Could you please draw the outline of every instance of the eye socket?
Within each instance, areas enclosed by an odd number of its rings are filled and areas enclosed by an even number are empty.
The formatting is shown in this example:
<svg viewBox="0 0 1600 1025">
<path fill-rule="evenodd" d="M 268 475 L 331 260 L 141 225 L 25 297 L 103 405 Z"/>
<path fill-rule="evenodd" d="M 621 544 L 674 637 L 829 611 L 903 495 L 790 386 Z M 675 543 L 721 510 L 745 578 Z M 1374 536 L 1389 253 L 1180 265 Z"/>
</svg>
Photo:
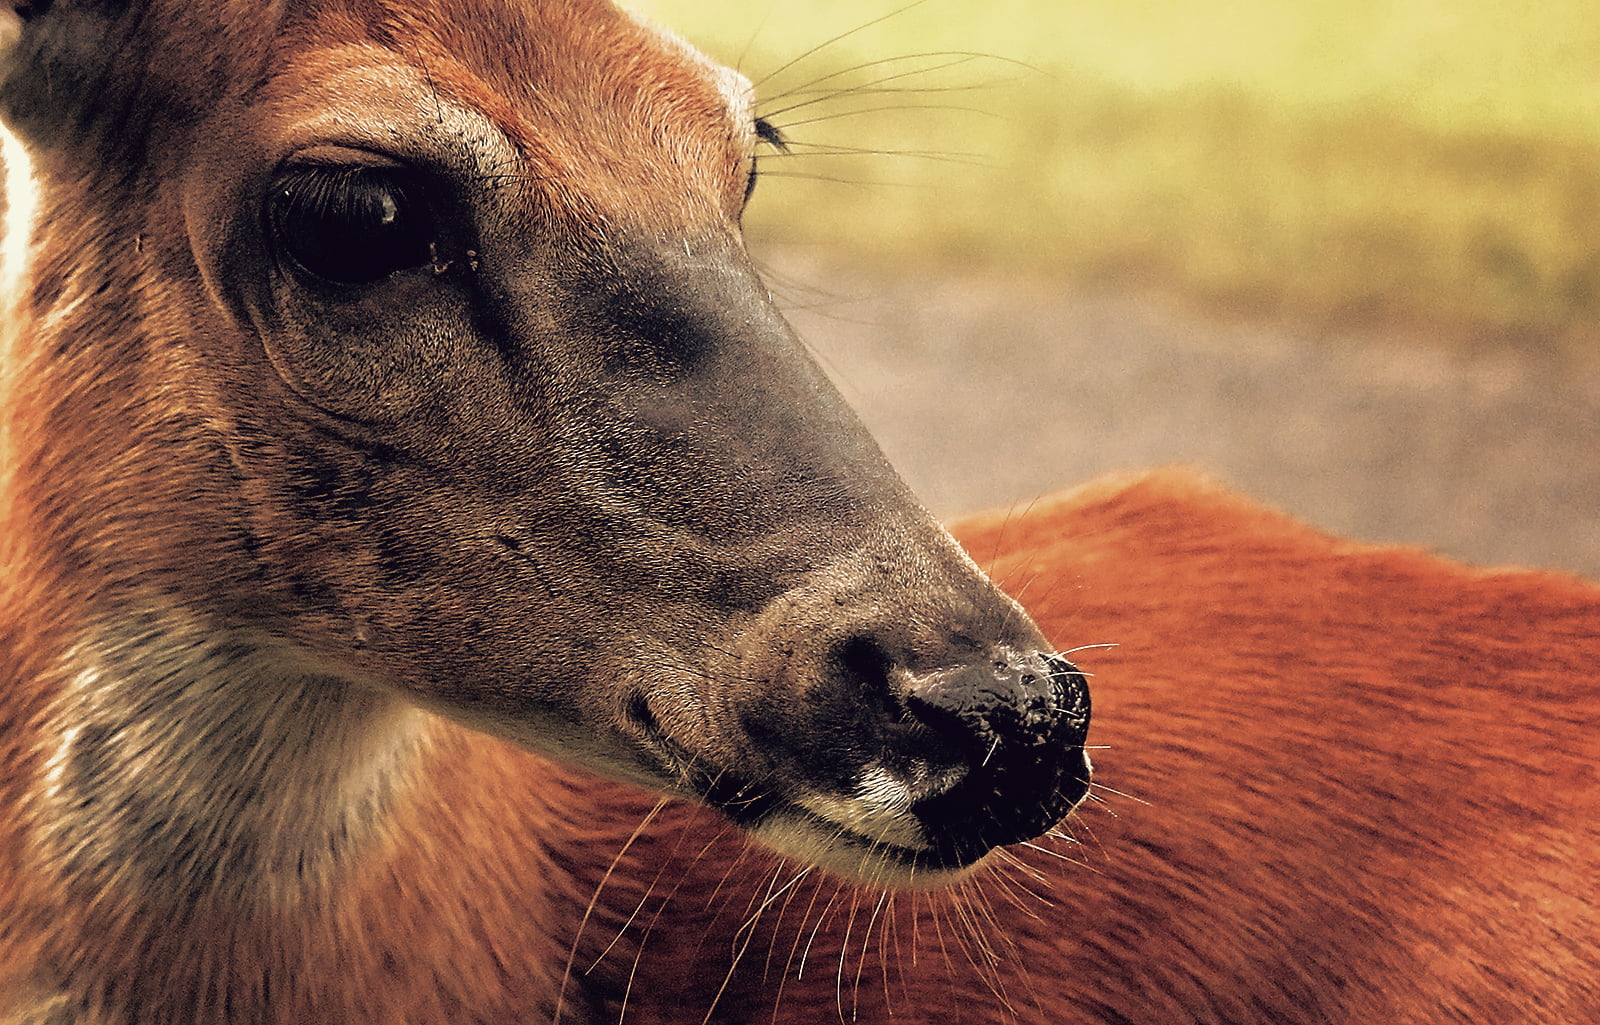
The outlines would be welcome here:
<svg viewBox="0 0 1600 1025">
<path fill-rule="evenodd" d="M 288 169 L 275 181 L 267 209 L 269 232 L 278 249 L 305 273 L 334 284 L 353 285 L 374 283 L 399 271 L 427 265 L 436 259 L 438 237 L 434 217 L 414 173 L 398 167 L 305 165 Z"/>
</svg>

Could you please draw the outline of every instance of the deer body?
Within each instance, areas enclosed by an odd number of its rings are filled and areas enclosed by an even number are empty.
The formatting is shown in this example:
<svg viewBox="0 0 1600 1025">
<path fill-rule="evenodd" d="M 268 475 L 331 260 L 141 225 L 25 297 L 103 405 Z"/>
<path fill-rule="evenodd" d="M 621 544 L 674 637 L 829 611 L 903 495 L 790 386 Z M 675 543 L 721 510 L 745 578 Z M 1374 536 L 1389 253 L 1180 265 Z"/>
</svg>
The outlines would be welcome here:
<svg viewBox="0 0 1600 1025">
<path fill-rule="evenodd" d="M 1355 1022 L 1589 1022 L 1600 1013 L 1600 910 L 1593 899 L 1600 866 L 1600 743 L 1584 725 L 1600 703 L 1593 663 L 1600 646 L 1595 586 L 1547 573 L 1469 570 L 1416 551 L 1357 545 L 1331 539 L 1181 473 L 1096 482 L 1008 524 L 993 516 L 960 532 L 974 552 L 1000 549 L 995 576 L 1049 589 L 1029 606 L 1051 636 L 1112 637 L 1120 646 L 1092 659 L 1097 688 L 1098 781 L 1149 804 L 1107 800 L 1112 815 L 1082 812 L 1086 886 L 1052 885 L 1054 921 L 1086 923 L 1054 949 L 1051 974 L 1068 975 L 1060 1021 Z"/>
<path fill-rule="evenodd" d="M 1104 733 L 1109 785 L 1147 801 L 1081 817 L 1082 849 L 1045 835 L 1089 790 L 1085 680 L 910 497 L 775 312 L 743 253 L 736 226 L 760 137 L 742 80 L 599 0 L 15 1 L 0 8 L 0 114 L 28 151 L 38 204 L 7 244 L 14 292 L 0 370 L 0 1022 L 99 1025 L 169 1022 L 1319 1021 L 1594 1015 L 1597 922 L 1580 881 L 1594 878 L 1593 588 L 1551 576 L 1479 576 L 1415 556 L 1351 551 L 1181 480 L 1091 489 L 1021 523 L 974 525 L 968 543 L 1035 587 L 1040 621 L 1057 644 L 1122 643 L 1096 659 L 1119 721 Z"/>
</svg>

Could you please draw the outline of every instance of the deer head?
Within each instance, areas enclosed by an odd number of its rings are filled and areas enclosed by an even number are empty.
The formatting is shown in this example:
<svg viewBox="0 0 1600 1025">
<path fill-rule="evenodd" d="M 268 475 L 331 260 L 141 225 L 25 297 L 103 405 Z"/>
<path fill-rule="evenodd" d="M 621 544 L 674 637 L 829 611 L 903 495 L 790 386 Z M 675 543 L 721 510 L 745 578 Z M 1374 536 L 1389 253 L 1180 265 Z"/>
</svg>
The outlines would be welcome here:
<svg viewBox="0 0 1600 1025">
<path fill-rule="evenodd" d="M 746 81 L 601 0 L 15 0 L 0 10 L 0 114 L 28 152 L 38 190 L 3 386 L 14 602 L 33 601 L 62 654 L 53 671 L 86 693 L 137 679 L 172 689 L 238 672 L 253 680 L 247 701 L 273 702 L 273 688 L 394 697 L 560 758 L 714 805 L 778 849 L 850 874 L 903 882 L 961 872 L 996 846 L 1043 833 L 1086 793 L 1085 681 L 914 500 L 784 322 L 747 256 L 738 227 L 761 137 Z M 128 695 L 99 707 L 142 708 Z"/>
</svg>

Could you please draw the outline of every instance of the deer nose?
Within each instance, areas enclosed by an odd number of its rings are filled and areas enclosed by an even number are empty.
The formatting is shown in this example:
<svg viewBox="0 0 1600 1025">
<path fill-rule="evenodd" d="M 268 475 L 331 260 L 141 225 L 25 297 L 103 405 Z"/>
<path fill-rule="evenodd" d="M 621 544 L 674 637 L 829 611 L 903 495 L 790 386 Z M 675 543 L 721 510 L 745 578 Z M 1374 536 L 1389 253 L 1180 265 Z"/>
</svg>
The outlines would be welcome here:
<svg viewBox="0 0 1600 1025">
<path fill-rule="evenodd" d="M 1090 713 L 1089 689 L 1084 675 L 1069 661 L 1058 655 L 1033 652 L 997 654 L 994 659 L 921 676 L 913 681 L 906 696 L 906 710 L 944 741 L 981 765 L 999 754 L 1008 756 L 1048 744 L 1080 748 L 1086 739 Z"/>
<path fill-rule="evenodd" d="M 1091 770 L 1084 749 L 1091 716 L 1089 691 L 1085 675 L 1059 654 L 1008 653 L 1001 649 L 988 660 L 919 676 L 913 680 L 904 700 L 905 713 L 937 738 L 934 760 L 958 769 L 942 788 L 916 802 L 911 808 L 929 844 L 929 863 L 955 867 L 971 864 L 992 848 L 1042 835 L 1087 794 Z"/>
</svg>

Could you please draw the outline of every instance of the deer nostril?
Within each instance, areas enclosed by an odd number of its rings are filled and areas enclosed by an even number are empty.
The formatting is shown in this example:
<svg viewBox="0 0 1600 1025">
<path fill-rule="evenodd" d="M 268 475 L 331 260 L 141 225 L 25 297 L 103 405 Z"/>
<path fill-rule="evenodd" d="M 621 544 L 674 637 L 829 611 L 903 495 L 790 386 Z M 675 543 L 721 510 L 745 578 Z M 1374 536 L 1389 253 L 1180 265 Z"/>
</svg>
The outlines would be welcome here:
<svg viewBox="0 0 1600 1025">
<path fill-rule="evenodd" d="M 1039 836 L 1073 808 L 1086 795 L 1091 771 L 1083 750 L 1091 715 L 1089 692 L 1083 673 L 1061 656 L 1036 652 L 1023 655 L 1000 648 L 987 660 L 914 679 L 907 702 L 913 713 L 939 730 L 960 753 L 963 770 L 954 783 L 921 799 L 913 808 L 938 862 L 951 865 L 970 865 L 995 847 Z"/>
<path fill-rule="evenodd" d="M 891 686 L 892 656 L 873 638 L 858 634 L 840 642 L 833 648 L 832 659 L 840 678 L 852 685 L 858 693 L 894 703 Z"/>
</svg>

